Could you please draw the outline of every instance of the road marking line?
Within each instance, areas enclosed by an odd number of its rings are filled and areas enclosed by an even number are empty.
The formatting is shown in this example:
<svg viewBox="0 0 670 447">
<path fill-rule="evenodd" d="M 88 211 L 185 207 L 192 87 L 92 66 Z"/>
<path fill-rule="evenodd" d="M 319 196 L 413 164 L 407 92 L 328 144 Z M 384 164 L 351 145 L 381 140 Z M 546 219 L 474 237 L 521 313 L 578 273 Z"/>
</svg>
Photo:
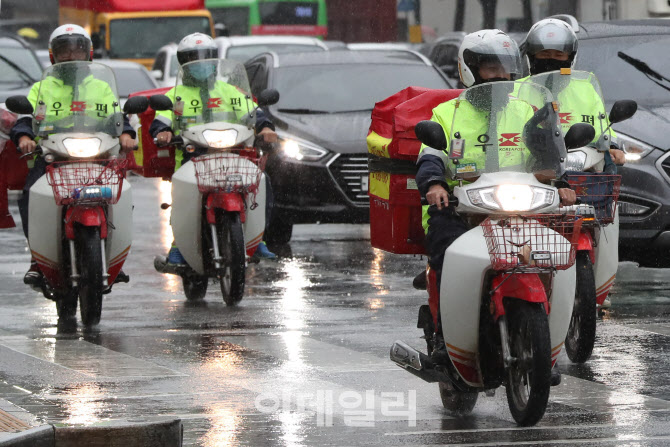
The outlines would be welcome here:
<svg viewBox="0 0 670 447">
<path fill-rule="evenodd" d="M 635 438 L 624 436 L 621 438 L 595 438 L 579 439 L 579 438 L 563 440 L 543 440 L 521 441 L 496 441 L 480 443 L 452 444 L 461 447 L 478 447 L 497 446 L 520 445 L 529 445 L 533 446 L 549 444 L 553 445 L 558 444 L 565 444 L 569 445 L 580 444 L 590 444 L 615 443 L 629 445 L 634 442 L 644 442 L 656 440 L 666 440 L 670 439 L 670 435 L 664 435 L 662 436 L 650 436 L 642 438 L 639 437 Z M 428 445 L 432 444 L 424 444 Z"/>
<path fill-rule="evenodd" d="M 543 426 L 521 427 L 516 426 L 493 428 L 469 429 L 439 430 L 423 431 L 401 432 L 391 432 L 383 434 L 386 436 L 402 436 L 415 435 L 438 434 L 454 434 L 477 433 L 505 431 L 547 430 L 578 429 L 617 427 L 621 427 L 614 424 L 592 424 L 590 425 L 571 425 L 549 426 Z"/>
</svg>

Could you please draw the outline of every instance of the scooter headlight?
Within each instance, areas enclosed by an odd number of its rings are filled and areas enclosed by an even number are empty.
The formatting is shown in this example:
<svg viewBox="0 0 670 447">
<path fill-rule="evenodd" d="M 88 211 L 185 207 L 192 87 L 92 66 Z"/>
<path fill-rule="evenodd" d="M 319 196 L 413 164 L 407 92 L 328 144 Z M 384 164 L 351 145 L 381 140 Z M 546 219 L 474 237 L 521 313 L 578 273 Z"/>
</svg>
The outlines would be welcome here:
<svg viewBox="0 0 670 447">
<path fill-rule="evenodd" d="M 234 129 L 229 129 L 225 130 L 207 130 L 203 131 L 202 135 L 206 142 L 210 147 L 221 149 L 230 147 L 235 146 L 237 139 L 238 132 Z"/>
<path fill-rule="evenodd" d="M 568 154 L 566 166 L 566 170 L 571 171 L 583 171 L 586 161 L 587 155 L 582 151 L 573 151 Z"/>
<path fill-rule="evenodd" d="M 555 190 L 549 188 L 545 188 L 527 185 L 500 185 L 496 187 L 481 188 L 468 191 L 468 198 L 473 205 L 492 210 L 499 210 L 507 212 L 518 211 L 529 211 L 551 205 L 553 203 L 555 195 Z"/>
<path fill-rule="evenodd" d="M 98 155 L 100 151 L 101 141 L 99 138 L 67 138 L 63 140 L 63 144 L 68 153 L 72 157 L 88 158 Z"/>
</svg>

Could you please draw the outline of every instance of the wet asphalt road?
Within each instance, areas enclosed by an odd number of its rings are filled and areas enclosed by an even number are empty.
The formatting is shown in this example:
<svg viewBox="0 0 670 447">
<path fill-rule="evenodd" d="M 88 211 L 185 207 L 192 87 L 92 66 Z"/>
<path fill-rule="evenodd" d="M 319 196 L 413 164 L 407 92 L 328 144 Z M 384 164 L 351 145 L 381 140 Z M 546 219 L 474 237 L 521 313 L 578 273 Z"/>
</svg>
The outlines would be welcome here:
<svg viewBox="0 0 670 447">
<path fill-rule="evenodd" d="M 411 278 L 423 267 L 423 259 L 389 254 L 370 248 L 366 226 L 297 226 L 293 240 L 278 262 L 264 261 L 249 268 L 246 297 L 235 309 L 224 306 L 217 284 L 212 284 L 203 303 L 186 303 L 179 280 L 153 271 L 153 254 L 164 253 L 171 240 L 167 212 L 160 211 L 159 204 L 169 200 L 169 184 L 133 177 L 136 238 L 125 269 L 132 283 L 119 285 L 105 298 L 101 324 L 94 330 L 58 328 L 55 305 L 21 283 L 30 258 L 20 229 L 0 231 L 0 396 L 28 410 L 41 421 L 86 424 L 112 419 L 163 415 L 183 418 L 186 445 L 216 446 L 413 445 L 599 445 L 670 446 L 670 359 L 666 345 L 670 335 L 670 277 L 668 270 L 644 270 L 622 263 L 612 297 L 613 307 L 599 323 L 597 344 L 592 359 L 583 366 L 572 366 L 564 353 L 558 361 L 564 373 L 562 385 L 553 388 L 545 418 L 534 428 L 518 428 L 512 420 L 502 387 L 493 397 L 481 397 L 471 416 L 459 419 L 448 416 L 442 408 L 436 384 L 426 384 L 388 361 L 389 347 L 397 338 L 423 350 L 425 346 L 415 322 L 419 304 L 425 303 L 425 293 L 411 289 Z"/>
</svg>

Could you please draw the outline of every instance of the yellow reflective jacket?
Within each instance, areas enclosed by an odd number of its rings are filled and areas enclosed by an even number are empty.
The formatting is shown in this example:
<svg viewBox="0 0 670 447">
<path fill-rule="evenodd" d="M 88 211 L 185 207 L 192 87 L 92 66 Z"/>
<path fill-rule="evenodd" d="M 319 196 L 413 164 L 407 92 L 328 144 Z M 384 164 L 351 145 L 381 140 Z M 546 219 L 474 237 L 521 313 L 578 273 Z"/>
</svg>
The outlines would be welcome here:
<svg viewBox="0 0 670 447">
<path fill-rule="evenodd" d="M 179 118 L 181 122 L 180 126 L 189 126 L 215 121 L 238 122 L 257 106 L 253 101 L 247 99 L 247 95 L 231 84 L 219 80 L 215 82 L 214 87 L 208 90 L 208 96 L 203 99 L 200 87 L 188 86 L 181 84 L 169 90 L 165 95 L 171 98 L 176 109 L 181 108 L 181 115 L 176 111 L 157 111 L 155 119 L 159 120 L 166 125 L 172 128 L 175 134 L 179 134 L 179 126 L 172 122 Z M 181 166 L 184 154 L 180 151 L 176 151 L 175 159 L 176 163 L 175 170 Z M 205 111 L 211 112 L 211 119 L 204 120 Z"/>
<path fill-rule="evenodd" d="M 458 98 L 446 102 L 434 108 L 431 120 L 440 124 L 444 130 L 447 142 L 447 149 L 443 151 L 438 151 L 423 144 L 419 156 L 419 161 L 424 154 L 434 155 L 441 158 L 447 171 L 445 175 L 445 181 L 451 189 L 457 182 L 449 178 L 448 174 L 462 174 L 484 170 L 486 161 L 486 148 L 493 146 L 493 142 L 497 138 L 499 167 L 504 168 L 526 165 L 531 156 L 530 152 L 523 140 L 523 132 L 525 124 L 534 114 L 533 108 L 525 101 L 510 99 L 509 103 L 497 114 L 497 129 L 494 136 L 489 130 L 489 110 L 479 110 L 468 101 Z M 453 137 L 452 131 L 458 131 L 464 143 L 463 157 L 457 165 L 448 159 L 449 146 Z M 423 206 L 422 224 L 426 233 L 428 229 L 428 205 Z"/>
</svg>

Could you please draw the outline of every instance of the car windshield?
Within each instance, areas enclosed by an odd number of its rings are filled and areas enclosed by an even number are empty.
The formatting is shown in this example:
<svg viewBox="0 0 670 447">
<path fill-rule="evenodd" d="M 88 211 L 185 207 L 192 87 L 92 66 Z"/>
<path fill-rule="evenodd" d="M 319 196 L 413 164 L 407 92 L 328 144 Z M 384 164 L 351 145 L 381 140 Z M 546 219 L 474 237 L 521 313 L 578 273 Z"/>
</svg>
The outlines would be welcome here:
<svg viewBox="0 0 670 447">
<path fill-rule="evenodd" d="M 424 65 L 368 64 L 330 65 L 297 66 L 287 67 L 277 69 L 277 81 L 275 88 L 282 94 L 276 108 L 284 110 L 318 110 L 332 113 L 363 110 L 371 110 L 377 102 L 409 86 L 417 86 L 438 89 L 446 89 L 450 87 L 434 68 Z M 346 86 L 342 83 L 346 79 Z"/>
<path fill-rule="evenodd" d="M 648 35 L 644 36 L 626 36 L 597 39 L 588 39 L 580 42 L 579 53 L 577 60 L 577 69 L 594 72 L 599 79 L 606 102 L 611 102 L 621 99 L 633 99 L 643 104 L 660 104 L 670 102 L 670 91 L 663 87 L 670 89 L 670 82 L 656 79 L 656 83 L 632 64 L 619 57 L 619 52 L 629 57 L 640 61 L 662 76 L 670 78 L 670 60 L 664 56 L 670 43 L 670 36 Z"/>
<path fill-rule="evenodd" d="M 135 68 L 119 68 L 113 67 L 114 74 L 117 82 L 119 96 L 126 99 L 131 93 L 141 91 L 157 88 L 155 84 L 146 72 L 139 67 Z"/>
<path fill-rule="evenodd" d="M 39 80 L 42 76 L 42 69 L 37 59 L 32 55 L 31 51 L 25 48 L 9 48 L 5 47 L 0 49 L 0 54 L 6 59 L 12 62 L 19 63 L 19 67 L 35 81 Z M 25 75 L 23 75 L 13 67 L 6 60 L 0 59 L 0 82 L 4 85 L 8 84 L 29 85 L 33 83 L 25 78 Z"/>
<path fill-rule="evenodd" d="M 278 53 L 303 52 L 310 52 L 325 51 L 321 46 L 313 45 L 269 43 L 265 44 L 235 46 L 229 47 L 226 53 L 225 58 L 232 59 L 243 62 L 259 54 L 270 51 Z"/>
<path fill-rule="evenodd" d="M 110 58 L 153 58 L 160 48 L 169 42 L 179 41 L 186 35 L 197 32 L 211 35 L 210 23 L 208 17 L 154 17 L 143 19 L 118 19 L 110 21 Z M 138 42 L 143 42 L 139 46 Z"/>
</svg>

